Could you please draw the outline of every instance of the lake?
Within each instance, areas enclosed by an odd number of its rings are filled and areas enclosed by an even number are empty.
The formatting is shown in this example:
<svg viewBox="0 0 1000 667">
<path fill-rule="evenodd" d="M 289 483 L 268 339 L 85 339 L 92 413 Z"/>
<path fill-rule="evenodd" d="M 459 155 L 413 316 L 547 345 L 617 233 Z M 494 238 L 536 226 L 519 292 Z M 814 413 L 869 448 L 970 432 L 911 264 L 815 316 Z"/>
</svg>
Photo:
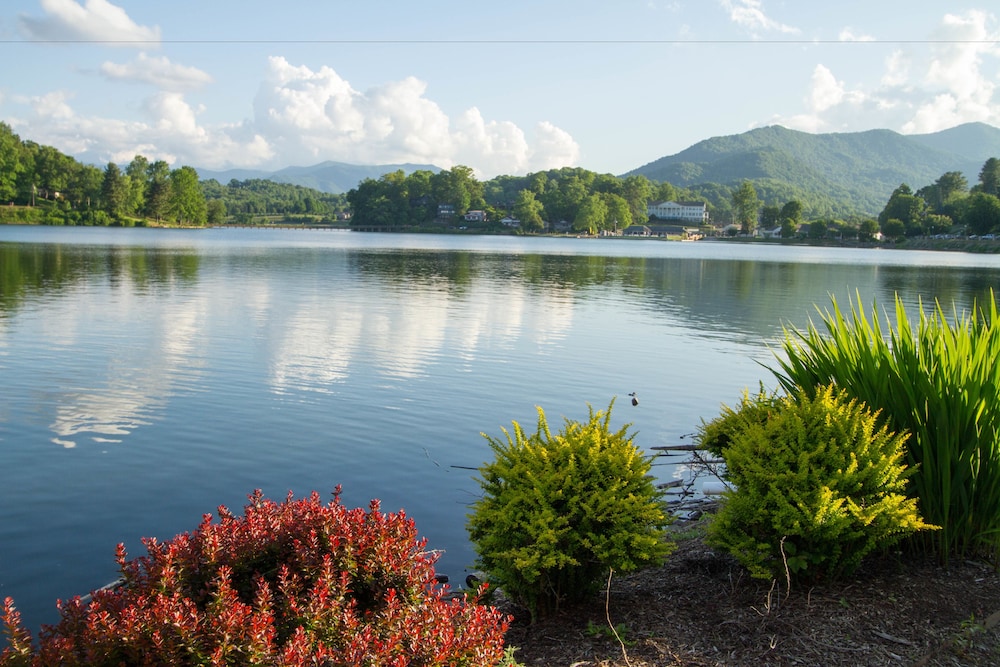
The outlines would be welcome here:
<svg viewBox="0 0 1000 667">
<path fill-rule="evenodd" d="M 221 504 L 238 512 L 256 487 L 274 500 L 315 490 L 327 497 L 338 483 L 349 507 L 380 498 L 385 511 L 407 510 L 431 549 L 445 550 L 437 569 L 460 582 L 475 560 L 465 532 L 465 516 L 478 491 L 473 469 L 491 456 L 482 432 L 496 436 L 515 419 L 531 429 L 542 405 L 554 427 L 616 400 L 612 422 L 631 424 L 640 448 L 675 443 L 761 382 L 775 385 L 764 364 L 772 364 L 786 325 L 802 327 L 835 297 L 844 305 L 853 298 L 891 308 L 896 293 L 914 310 L 919 299 L 965 308 L 1000 283 L 1000 257 L 958 253 L 802 247 L 718 242 L 372 234 L 298 230 L 163 230 L 0 226 L 0 598 L 11 594 L 30 628 L 57 620 L 55 600 L 85 593 L 115 578 L 114 548 L 119 541 L 138 557 L 144 535 L 166 539 L 193 528 Z M 653 469 L 664 482 L 681 472 L 661 463 Z"/>
</svg>

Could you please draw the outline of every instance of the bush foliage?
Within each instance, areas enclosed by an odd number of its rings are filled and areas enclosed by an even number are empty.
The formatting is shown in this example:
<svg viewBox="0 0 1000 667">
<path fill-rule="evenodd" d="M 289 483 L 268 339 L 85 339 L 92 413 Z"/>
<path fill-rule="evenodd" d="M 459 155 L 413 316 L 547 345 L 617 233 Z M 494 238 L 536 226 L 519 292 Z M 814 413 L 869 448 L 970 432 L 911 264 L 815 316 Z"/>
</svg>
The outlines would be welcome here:
<svg viewBox="0 0 1000 667">
<path fill-rule="evenodd" d="M 723 405 L 721 414 L 709 422 L 702 422 L 698 429 L 696 436 L 699 445 L 716 457 L 722 457 L 734 438 L 752 424 L 764 424 L 781 405 L 781 400 L 776 393 L 768 393 L 762 384 L 757 394 L 753 396 L 746 390 L 743 395 L 736 409 Z"/>
<path fill-rule="evenodd" d="M 468 523 L 471 539 L 479 556 L 478 565 L 512 598 L 527 607 L 535 617 L 556 611 L 561 603 L 583 600 L 597 590 L 610 570 L 628 571 L 661 562 L 672 548 L 662 529 L 670 522 L 661 501 L 662 497 L 649 474 L 652 461 L 637 449 L 625 426 L 615 432 L 609 428 L 613 401 L 606 411 L 589 410 L 589 419 L 583 423 L 566 419 L 562 432 L 552 434 L 544 412 L 539 406 L 536 433 L 528 435 L 516 421 L 512 433 L 503 428 L 503 440 L 485 435 L 496 459 L 480 468 L 483 497 L 475 503 Z"/>
<path fill-rule="evenodd" d="M 924 518 L 943 529 L 926 535 L 926 545 L 944 561 L 952 554 L 961 556 L 984 552 L 995 559 L 1000 558 L 1000 318 L 992 292 L 987 307 L 973 306 L 971 313 L 946 317 L 939 303 L 929 314 L 920 303 L 919 319 L 915 331 L 900 299 L 896 299 L 894 330 L 886 315 L 888 335 L 883 334 L 877 309 L 873 304 L 870 320 L 858 304 L 846 318 L 835 303 L 821 318 L 826 335 L 811 323 L 807 331 L 786 331 L 784 349 L 787 358 L 779 361 L 780 369 L 771 369 L 788 392 L 832 383 L 880 413 L 892 431 L 912 433 L 906 449 L 906 461 L 915 471 L 911 480 L 911 492 L 919 501 Z"/>
<path fill-rule="evenodd" d="M 827 387 L 818 389 L 815 396 L 773 398 L 763 393 L 751 401 L 745 397 L 741 412 L 749 412 L 749 418 L 737 420 L 729 412 L 720 418 L 742 426 L 730 431 L 731 439 L 723 454 L 733 486 L 709 526 L 709 542 L 733 554 L 755 577 L 803 580 L 825 579 L 852 572 L 870 551 L 891 545 L 914 531 L 929 527 L 918 516 L 916 501 L 905 496 L 904 435 L 891 434 L 863 404 Z"/>
<path fill-rule="evenodd" d="M 95 591 L 88 602 L 78 598 L 60 604 L 61 621 L 43 629 L 36 650 L 8 597 L 4 612 L 10 646 L 0 657 L 3 667 L 19 665 L 227 665 L 246 664 L 291 665 L 494 665 L 501 661 L 507 620 L 491 608 L 474 604 L 475 600 L 445 600 L 443 587 L 435 583 L 434 556 L 425 552 L 412 521 L 403 512 L 383 514 L 374 500 L 368 509 L 347 509 L 339 501 L 339 487 L 332 502 L 324 504 L 315 492 L 309 498 L 275 503 L 255 492 L 241 517 L 220 507 L 218 524 L 207 514 L 198 529 L 163 543 L 145 539 L 148 555 L 128 561 L 122 544 L 116 550 L 123 584 L 115 589 Z"/>
</svg>

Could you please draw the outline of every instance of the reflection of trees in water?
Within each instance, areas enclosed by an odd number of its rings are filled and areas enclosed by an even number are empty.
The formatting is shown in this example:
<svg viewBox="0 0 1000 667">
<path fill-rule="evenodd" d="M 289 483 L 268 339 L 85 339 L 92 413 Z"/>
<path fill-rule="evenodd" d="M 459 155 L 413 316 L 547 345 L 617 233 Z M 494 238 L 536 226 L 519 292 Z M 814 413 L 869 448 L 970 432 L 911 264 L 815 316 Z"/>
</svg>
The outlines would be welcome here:
<svg viewBox="0 0 1000 667">
<path fill-rule="evenodd" d="M 134 247 L 116 247 L 99 248 L 77 245 L 0 243 L 0 310 L 9 310 L 19 307 L 24 301 L 53 292 L 60 292 L 96 278 L 106 277 L 112 286 L 126 284 L 140 290 L 175 283 L 192 284 L 196 282 L 201 260 L 196 251 Z"/>
<path fill-rule="evenodd" d="M 516 255 L 454 251 L 407 251 L 393 252 L 360 252 L 354 255 L 352 264 L 361 274 L 400 284 L 436 284 L 447 283 L 451 289 L 470 286 L 476 280 L 502 281 L 509 280 L 530 287 L 580 288 L 613 284 L 641 287 L 645 263 L 651 260 L 643 258 L 559 255 Z"/>
<path fill-rule="evenodd" d="M 897 292 L 909 308 L 921 297 L 926 305 L 938 299 L 947 310 L 968 308 L 974 300 L 984 301 L 1000 275 L 1000 271 L 990 268 L 864 265 L 693 258 L 610 257 L 595 255 L 545 255 L 416 250 L 385 251 L 302 248 L 203 256 L 193 249 L 79 246 L 54 244 L 0 244 L 0 310 L 10 310 L 36 295 L 61 290 L 104 275 L 112 286 L 124 284 L 143 290 L 165 285 L 196 283 L 199 271 L 222 262 L 239 272 L 302 273 L 304 269 L 322 272 L 352 272 L 397 288 L 428 287 L 455 295 L 467 293 L 478 281 L 496 289 L 513 284 L 531 291 L 559 292 L 564 295 L 580 290 L 602 292 L 602 297 L 634 300 L 638 307 L 710 332 L 773 338 L 785 323 L 800 327 L 820 309 L 828 308 L 833 295 L 843 307 L 859 295 L 866 308 L 876 299 L 881 307 L 891 307 Z"/>
<path fill-rule="evenodd" d="M 1000 271 L 985 268 L 864 265 L 691 258 L 645 258 L 561 255 L 510 255 L 464 252 L 358 252 L 351 263 L 361 274 L 399 285 L 446 285 L 449 291 L 463 291 L 476 281 L 513 282 L 529 288 L 569 290 L 596 288 L 620 291 L 621 298 L 634 299 L 638 306 L 709 332 L 770 338 L 781 334 L 782 325 L 801 326 L 831 305 L 831 296 L 844 308 L 859 298 L 867 309 L 875 301 L 882 307 L 891 307 L 898 292 L 907 306 L 915 306 L 919 298 L 931 303 L 936 298 L 949 310 L 953 302 L 960 311 L 975 300 L 988 298 L 990 286 L 996 284 Z"/>
<path fill-rule="evenodd" d="M 980 304 L 988 303 L 991 297 L 1000 300 L 1000 292 L 995 291 L 1000 284 L 1000 272 L 994 270 L 973 268 L 919 267 L 908 267 L 890 266 L 879 269 L 880 282 L 885 293 L 907 295 L 907 309 L 915 314 L 918 297 L 922 299 L 925 310 L 934 306 L 935 299 L 940 303 L 946 315 L 952 314 L 952 305 L 960 313 L 971 308 L 973 303 Z M 891 301 L 882 304 L 890 309 L 893 305 Z"/>
</svg>

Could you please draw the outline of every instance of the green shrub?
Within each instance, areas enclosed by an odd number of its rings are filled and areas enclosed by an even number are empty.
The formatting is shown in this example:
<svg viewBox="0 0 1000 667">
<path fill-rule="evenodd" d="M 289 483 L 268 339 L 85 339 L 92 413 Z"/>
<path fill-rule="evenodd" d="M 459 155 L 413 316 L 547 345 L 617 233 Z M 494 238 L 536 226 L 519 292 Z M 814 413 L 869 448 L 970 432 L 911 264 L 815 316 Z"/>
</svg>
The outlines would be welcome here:
<svg viewBox="0 0 1000 667">
<path fill-rule="evenodd" d="M 901 301 L 896 297 L 896 329 L 887 321 L 889 336 L 884 336 L 874 304 L 870 321 L 860 306 L 853 307 L 849 321 L 835 303 L 822 317 L 826 335 L 811 323 L 807 331 L 786 331 L 784 350 L 786 357 L 773 372 L 788 392 L 833 383 L 880 413 L 891 430 L 911 432 L 905 461 L 913 469 L 910 493 L 918 498 L 924 518 L 943 529 L 925 535 L 924 543 L 945 562 L 951 554 L 965 556 L 980 553 L 1000 559 L 1000 319 L 992 292 L 988 309 L 973 306 L 971 314 L 945 316 L 940 304 L 928 315 L 921 304 L 919 321 L 915 332 Z"/>
<path fill-rule="evenodd" d="M 722 457 L 736 435 L 744 430 L 751 424 L 763 424 L 780 406 L 780 399 L 775 392 L 766 392 L 762 383 L 756 396 L 752 396 L 745 390 L 737 410 L 723 405 L 721 414 L 710 422 L 701 422 L 695 437 L 697 444 L 716 457 Z"/>
<path fill-rule="evenodd" d="M 567 420 L 562 431 L 553 435 L 540 406 L 536 433 L 528 436 L 517 422 L 513 422 L 513 434 L 505 429 L 503 440 L 485 435 L 496 459 L 480 468 L 483 497 L 475 503 L 467 526 L 479 557 L 478 564 L 506 594 L 529 609 L 533 618 L 556 611 L 561 603 L 583 600 L 599 589 L 610 569 L 628 571 L 659 563 L 673 549 L 662 530 L 670 521 L 661 501 L 662 495 L 649 475 L 652 460 L 637 449 L 626 425 L 616 432 L 609 429 L 613 400 L 606 412 L 591 409 L 586 423 Z"/>
<path fill-rule="evenodd" d="M 852 572 L 870 551 L 891 545 L 914 531 L 929 527 L 919 517 L 915 500 L 905 497 L 904 435 L 891 434 L 864 405 L 828 387 L 818 389 L 814 397 L 782 397 L 767 419 L 746 419 L 743 428 L 735 431 L 723 453 L 734 490 L 726 492 L 722 506 L 709 525 L 708 542 L 733 554 L 755 577 L 806 580 L 825 579 Z M 756 410 L 756 404 L 749 403 L 748 410 Z"/>
</svg>

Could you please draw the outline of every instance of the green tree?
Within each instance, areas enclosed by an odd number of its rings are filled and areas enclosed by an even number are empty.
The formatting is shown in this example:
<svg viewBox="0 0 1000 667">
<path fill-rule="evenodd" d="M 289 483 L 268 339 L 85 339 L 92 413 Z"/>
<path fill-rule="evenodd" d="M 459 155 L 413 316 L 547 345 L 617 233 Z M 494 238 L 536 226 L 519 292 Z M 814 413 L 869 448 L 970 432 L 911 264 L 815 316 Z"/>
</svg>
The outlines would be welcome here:
<svg viewBox="0 0 1000 667">
<path fill-rule="evenodd" d="M 958 171 L 950 171 L 942 175 L 935 183 L 940 201 L 937 209 L 942 210 L 954 197 L 965 195 L 968 190 L 968 182 L 964 175 Z"/>
<path fill-rule="evenodd" d="M 23 169 L 20 157 L 22 147 L 20 139 L 5 122 L 0 121 L 0 202 L 12 202 L 17 195 L 17 185 L 18 175 Z"/>
<path fill-rule="evenodd" d="M 100 199 L 103 181 L 103 171 L 93 165 L 84 165 L 77 163 L 73 169 L 67 187 L 68 198 L 79 208 L 88 209 L 97 205 Z"/>
<path fill-rule="evenodd" d="M 354 188 L 347 193 L 348 202 L 353 212 L 351 224 L 355 226 L 362 226 L 383 224 L 380 220 L 376 220 L 376 209 L 380 201 L 385 200 L 382 190 L 382 184 L 375 179 L 365 178 Z"/>
<path fill-rule="evenodd" d="M 632 225 L 633 221 L 631 208 L 625 198 L 619 195 L 611 193 L 605 193 L 600 196 L 606 207 L 606 212 L 604 228 L 613 231 L 620 231 Z"/>
<path fill-rule="evenodd" d="M 631 223 L 645 223 L 648 219 L 648 205 L 653 193 L 653 186 L 649 179 L 641 175 L 632 175 L 625 177 L 623 185 L 623 195 L 628 204 L 631 214 Z"/>
<path fill-rule="evenodd" d="M 206 208 L 207 222 L 209 225 L 216 226 L 224 223 L 226 215 L 226 208 L 224 202 L 219 199 L 214 199 L 207 202 Z"/>
<path fill-rule="evenodd" d="M 128 195 L 128 183 L 126 175 L 122 173 L 118 166 L 113 162 L 109 162 L 105 169 L 101 189 L 102 207 L 115 221 L 125 214 Z"/>
<path fill-rule="evenodd" d="M 389 209 L 390 223 L 397 226 L 405 226 L 421 222 L 414 213 L 407 190 L 407 178 L 404 171 L 400 169 L 383 175 L 380 180 L 382 184 L 381 190 L 384 200 L 380 200 L 381 204 Z"/>
<path fill-rule="evenodd" d="M 621 196 L 624 192 L 622 180 L 611 174 L 596 174 L 589 188 L 592 192 L 606 194 L 615 194 Z"/>
<path fill-rule="evenodd" d="M 17 199 L 34 207 L 37 193 L 37 178 L 35 158 L 40 147 L 36 142 L 25 141 L 21 143 L 19 158 L 21 168 L 16 177 Z"/>
<path fill-rule="evenodd" d="M 781 220 L 789 219 L 796 225 L 800 224 L 802 220 L 803 204 L 797 200 L 791 200 L 785 203 L 781 209 L 779 216 Z"/>
<path fill-rule="evenodd" d="M 882 232 L 884 236 L 893 240 L 898 240 L 902 238 L 906 235 L 906 227 L 902 220 L 891 218 L 882 225 Z"/>
<path fill-rule="evenodd" d="M 437 203 L 433 198 L 432 172 L 428 170 L 416 170 L 406 177 L 405 184 L 411 210 L 411 217 L 415 223 L 420 224 L 432 221 L 437 213 Z"/>
<path fill-rule="evenodd" d="M 654 194 L 652 198 L 655 202 L 676 201 L 682 198 L 679 189 L 669 182 L 663 182 L 656 185 Z M 644 219 L 648 219 L 648 217 L 644 217 Z"/>
<path fill-rule="evenodd" d="M 736 221 L 740 225 L 742 234 L 752 235 L 756 232 L 758 220 L 758 213 L 761 203 L 754 187 L 750 181 L 744 180 L 732 194 L 732 200 L 733 208 L 736 214 Z"/>
<path fill-rule="evenodd" d="M 35 179 L 40 195 L 47 199 L 51 199 L 58 193 L 63 196 L 68 186 L 73 167 L 74 160 L 51 146 L 39 146 L 34 157 Z"/>
<path fill-rule="evenodd" d="M 409 203 L 403 195 L 402 188 L 405 178 L 401 171 L 391 174 L 385 174 L 379 180 L 365 179 L 355 188 L 348 192 L 347 197 L 353 211 L 352 226 L 398 227 L 408 222 L 410 213 Z M 444 181 L 435 180 L 435 197 L 442 196 L 438 190 Z"/>
<path fill-rule="evenodd" d="M 866 218 L 859 223 L 858 234 L 860 240 L 867 242 L 873 240 L 875 236 L 879 231 L 879 226 L 877 221 L 870 218 Z"/>
<path fill-rule="evenodd" d="M 584 232 L 590 234 L 597 234 L 598 231 L 605 228 L 608 210 L 607 206 L 598 194 L 592 194 L 585 198 L 578 208 L 576 216 L 573 222 L 573 230 L 580 232 Z"/>
<path fill-rule="evenodd" d="M 531 190 L 526 189 L 519 192 L 513 208 L 513 214 L 520 222 L 521 228 L 527 231 L 541 231 L 544 227 L 543 217 L 542 217 L 544 209 L 542 203 L 536 199 L 535 192 Z"/>
<path fill-rule="evenodd" d="M 158 222 L 168 215 L 170 204 L 170 172 L 169 165 L 164 161 L 158 160 L 148 165 L 146 175 L 147 187 L 145 201 L 145 215 L 154 219 Z"/>
<path fill-rule="evenodd" d="M 772 229 L 780 224 L 780 208 L 776 206 L 770 206 L 766 205 L 762 207 L 760 215 L 760 226 L 764 229 Z"/>
<path fill-rule="evenodd" d="M 148 188 L 148 172 L 149 164 L 148 159 L 141 155 L 136 155 L 124 171 L 129 178 L 129 188 L 126 207 L 128 214 L 140 214 L 144 213 L 146 201 L 146 195 Z"/>
<path fill-rule="evenodd" d="M 203 225 L 207 222 L 207 205 L 199 183 L 197 171 L 192 167 L 186 165 L 170 171 L 170 186 L 169 209 L 171 218 L 177 222 L 186 224 Z"/>
<path fill-rule="evenodd" d="M 971 194 L 968 206 L 965 211 L 963 222 L 969 234 L 983 235 L 1000 231 L 1000 200 L 995 196 L 980 192 Z"/>
<path fill-rule="evenodd" d="M 925 216 L 924 223 L 926 233 L 931 235 L 944 234 L 949 232 L 953 225 L 953 220 L 950 216 L 938 214 L 929 214 Z"/>
<path fill-rule="evenodd" d="M 794 238 L 798 231 L 798 226 L 791 218 L 781 218 L 781 237 L 784 239 Z"/>
<path fill-rule="evenodd" d="M 433 177 L 432 181 L 435 199 L 440 203 L 454 205 L 456 215 L 464 215 L 469 209 L 478 209 L 485 206 L 483 185 L 475 179 L 472 168 L 462 165 L 457 165 L 451 169 L 440 172 Z"/>
<path fill-rule="evenodd" d="M 986 194 L 996 196 L 1000 196 L 1000 159 L 991 156 L 984 164 L 979 175 L 979 181 L 980 191 Z"/>
<path fill-rule="evenodd" d="M 545 193 L 548 180 L 547 174 L 543 172 L 528 175 L 528 188 L 536 195 L 541 195 Z"/>
<path fill-rule="evenodd" d="M 581 206 L 590 195 L 588 184 L 578 173 L 571 172 L 562 179 L 550 179 L 550 186 L 542 200 L 550 219 L 576 221 Z"/>
<path fill-rule="evenodd" d="M 809 232 L 808 234 L 809 238 L 818 240 L 826 238 L 829 227 L 827 221 L 822 219 L 818 219 L 811 222 L 809 226 Z"/>
<path fill-rule="evenodd" d="M 920 226 L 920 219 L 924 213 L 926 205 L 922 199 L 914 195 L 908 185 L 902 184 L 895 189 L 885 207 L 878 217 L 879 223 L 884 226 L 888 220 L 895 219 L 902 222 L 907 231 Z"/>
<path fill-rule="evenodd" d="M 924 187 L 917 191 L 915 195 L 926 203 L 928 211 L 938 214 L 954 214 L 958 202 L 966 196 L 968 189 L 968 183 L 963 174 L 957 171 L 951 171 L 944 174 L 933 184 Z"/>
</svg>

